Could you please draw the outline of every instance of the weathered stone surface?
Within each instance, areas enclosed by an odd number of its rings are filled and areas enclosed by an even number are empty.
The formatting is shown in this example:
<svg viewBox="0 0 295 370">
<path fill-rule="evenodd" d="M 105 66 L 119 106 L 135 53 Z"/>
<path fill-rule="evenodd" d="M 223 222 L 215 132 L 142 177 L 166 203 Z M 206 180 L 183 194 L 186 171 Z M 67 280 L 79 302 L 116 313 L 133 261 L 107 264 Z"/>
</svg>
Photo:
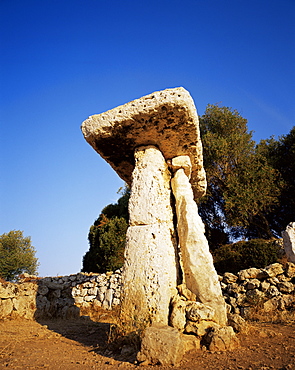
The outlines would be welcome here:
<svg viewBox="0 0 295 370">
<path fill-rule="evenodd" d="M 195 336 L 201 337 L 203 336 L 210 331 L 210 330 L 219 328 L 220 327 L 216 322 L 212 321 L 204 321 L 206 320 L 198 322 L 188 321 L 185 327 L 185 333 L 192 334 L 197 335 Z"/>
<path fill-rule="evenodd" d="M 235 275 L 231 273 L 227 272 L 225 273 L 224 274 L 222 280 L 223 283 L 227 284 L 231 283 L 235 283 L 238 279 L 238 276 Z"/>
<path fill-rule="evenodd" d="M 295 277 L 295 264 L 291 262 L 287 262 L 286 267 L 286 273 L 287 277 L 291 277 L 289 278 Z"/>
<path fill-rule="evenodd" d="M 261 269 L 253 268 L 248 268 L 250 269 L 241 270 L 238 274 L 238 276 L 240 280 L 244 280 L 248 279 L 257 278 L 260 274 L 261 276 L 262 271 Z"/>
<path fill-rule="evenodd" d="M 193 335 L 182 334 L 181 337 L 183 342 L 184 348 L 184 352 L 187 352 L 193 350 L 195 351 L 200 349 L 201 347 L 201 343 L 200 345 L 201 339 Z"/>
<path fill-rule="evenodd" d="M 290 222 L 292 223 L 289 223 L 285 231 L 282 232 L 284 249 L 287 257 L 287 261 L 295 263 L 295 222 Z"/>
<path fill-rule="evenodd" d="M 185 350 L 185 346 L 183 341 L 182 336 L 178 330 L 169 326 L 163 325 L 158 323 L 154 323 L 151 327 L 146 328 L 143 337 L 141 345 L 141 350 L 137 356 L 138 361 L 148 364 L 175 365 L 179 364 L 183 356 Z"/>
<path fill-rule="evenodd" d="M 170 318 L 170 325 L 175 328 L 181 331 L 183 331 L 186 324 L 186 302 L 178 297 L 179 296 L 175 296 L 171 303 L 172 308 Z"/>
<path fill-rule="evenodd" d="M 107 161 L 124 181 L 131 185 L 131 175 L 135 166 L 133 154 L 136 147 L 144 145 L 156 145 L 163 154 L 166 160 L 183 155 L 187 155 L 191 158 L 192 167 L 191 182 L 195 196 L 199 197 L 205 194 L 206 188 L 205 172 L 203 167 L 202 148 L 199 131 L 198 116 L 193 100 L 188 91 L 180 87 L 156 92 L 113 109 L 97 115 L 93 115 L 83 122 L 82 127 L 83 134 L 88 143 Z"/>
<path fill-rule="evenodd" d="M 199 322 L 202 320 L 209 320 L 214 321 L 215 315 L 215 310 L 211 307 L 200 302 L 193 302 L 188 305 L 187 304 L 186 313 L 187 311 L 186 317 L 187 315 L 188 320 L 192 321 Z"/>
<path fill-rule="evenodd" d="M 280 274 L 284 273 L 284 271 L 283 266 L 279 263 L 274 263 L 268 266 L 264 269 L 263 270 L 270 278 L 275 277 Z"/>
<path fill-rule="evenodd" d="M 212 351 L 218 351 L 233 350 L 240 347 L 240 343 L 232 327 L 231 326 L 228 326 L 224 327 L 220 327 L 222 328 L 212 330 L 207 336 L 206 339 L 207 340 L 209 344 L 208 348 Z"/>
<path fill-rule="evenodd" d="M 3 283 L 5 284 L 0 283 L 0 298 L 3 299 L 11 298 L 15 297 L 17 290 L 16 286 L 14 284 L 10 283 Z"/>
<path fill-rule="evenodd" d="M 176 202 L 177 228 L 181 253 L 184 276 L 186 286 L 194 293 L 202 303 L 207 304 L 215 310 L 216 318 L 216 322 L 222 325 L 226 324 L 226 308 L 219 281 L 216 271 L 213 264 L 213 259 L 209 249 L 207 240 L 204 234 L 205 230 L 204 225 L 198 213 L 198 208 L 196 203 L 193 198 L 193 193 L 188 179 L 183 169 L 178 169 L 171 180 L 174 197 Z"/>
<path fill-rule="evenodd" d="M 171 194 L 170 183 L 171 175 L 162 153 L 155 146 L 137 147 L 134 156 L 135 156 L 136 166 L 133 172 L 132 191 L 128 206 L 129 214 L 129 223 L 131 226 L 150 225 L 158 223 L 171 223 L 173 219 L 173 213 L 171 205 Z"/>
<path fill-rule="evenodd" d="M 247 282 L 246 287 L 247 290 L 255 289 L 259 288 L 261 284 L 259 280 L 257 279 L 251 279 L 251 280 Z"/>
<path fill-rule="evenodd" d="M 17 315 L 23 317 L 27 319 L 33 319 L 34 317 L 35 312 L 36 308 L 36 298 L 35 294 L 30 296 L 22 296 L 17 298 L 13 298 L 12 300 L 15 311 L 17 311 Z"/>
<path fill-rule="evenodd" d="M 13 309 L 13 305 L 12 300 L 8 298 L 9 299 L 4 299 L 0 300 L 0 318 L 3 318 L 8 317 L 11 313 Z"/>
<path fill-rule="evenodd" d="M 172 158 L 170 166 L 171 167 L 173 172 L 176 172 L 178 169 L 183 168 L 186 175 L 190 180 L 191 175 L 192 167 L 191 161 L 189 156 L 178 156 L 173 158 Z M 169 164 L 169 161 L 168 162 Z"/>
<path fill-rule="evenodd" d="M 229 324 L 233 328 L 235 332 L 242 332 L 246 330 L 247 325 L 245 320 L 238 314 L 229 314 L 228 317 L 228 326 Z"/>
<path fill-rule="evenodd" d="M 172 297 L 176 295 L 177 277 L 176 243 L 174 235 L 173 213 L 171 208 L 170 173 L 162 153 L 156 148 L 152 146 L 137 148 L 135 153 L 136 165 L 134 171 L 129 205 L 130 215 L 130 225 L 127 231 L 124 268 L 122 278 L 122 320 L 132 321 L 136 320 L 141 323 L 154 322 L 160 322 L 168 325 L 169 305 Z M 142 212 L 144 203 L 146 211 Z"/>
<path fill-rule="evenodd" d="M 177 286 L 177 289 L 180 295 L 181 296 L 185 298 L 190 301 L 196 301 L 196 294 L 195 294 L 188 289 L 185 284 L 181 284 Z"/>
<path fill-rule="evenodd" d="M 293 292 L 294 288 L 294 286 L 292 282 L 287 282 L 287 281 L 285 282 L 280 282 L 277 286 L 278 290 L 282 293 L 284 294 L 288 294 L 292 292 Z"/>
<path fill-rule="evenodd" d="M 284 303 L 281 298 L 282 297 L 275 296 L 274 297 L 270 299 L 265 302 L 264 301 L 263 307 L 265 312 L 271 312 L 277 310 Z"/>
</svg>

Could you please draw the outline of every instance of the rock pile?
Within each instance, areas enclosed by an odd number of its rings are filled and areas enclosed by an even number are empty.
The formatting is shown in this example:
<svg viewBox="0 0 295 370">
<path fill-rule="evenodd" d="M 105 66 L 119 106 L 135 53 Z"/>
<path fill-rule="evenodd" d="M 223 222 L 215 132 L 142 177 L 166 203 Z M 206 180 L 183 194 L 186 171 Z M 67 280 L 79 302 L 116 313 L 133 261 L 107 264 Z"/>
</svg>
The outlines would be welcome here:
<svg viewBox="0 0 295 370">
<path fill-rule="evenodd" d="M 249 316 L 251 309 L 259 304 L 264 311 L 268 312 L 272 311 L 289 309 L 295 302 L 295 263 L 287 262 L 285 267 L 279 263 L 272 264 L 263 269 L 253 268 L 242 270 L 236 274 L 229 273 L 225 273 L 220 279 L 221 286 L 225 300 L 228 305 L 228 312 L 241 315 L 245 317 Z"/>
</svg>

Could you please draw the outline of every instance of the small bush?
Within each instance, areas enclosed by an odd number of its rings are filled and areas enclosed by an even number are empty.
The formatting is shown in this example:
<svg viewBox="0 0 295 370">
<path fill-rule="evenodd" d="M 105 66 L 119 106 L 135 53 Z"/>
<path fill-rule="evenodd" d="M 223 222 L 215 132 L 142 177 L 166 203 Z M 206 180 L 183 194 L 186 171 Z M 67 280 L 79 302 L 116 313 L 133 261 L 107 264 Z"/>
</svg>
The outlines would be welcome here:
<svg viewBox="0 0 295 370">
<path fill-rule="evenodd" d="M 214 261 L 215 267 L 218 273 L 230 272 L 237 273 L 238 271 L 252 267 L 261 268 L 265 267 L 270 264 L 278 261 L 281 249 L 275 240 L 253 239 L 249 241 L 244 241 L 222 246 L 214 252 Z"/>
</svg>

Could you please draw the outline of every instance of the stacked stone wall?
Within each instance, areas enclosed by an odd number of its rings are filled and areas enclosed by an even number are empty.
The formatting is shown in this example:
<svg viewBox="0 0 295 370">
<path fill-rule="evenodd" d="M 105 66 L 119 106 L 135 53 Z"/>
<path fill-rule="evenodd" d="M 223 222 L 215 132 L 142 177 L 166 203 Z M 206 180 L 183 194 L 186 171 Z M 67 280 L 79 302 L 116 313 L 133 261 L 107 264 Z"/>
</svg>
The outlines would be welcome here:
<svg viewBox="0 0 295 370">
<path fill-rule="evenodd" d="M 38 278 L 26 275 L 17 283 L 5 282 L 0 283 L 0 318 L 4 318 L 9 317 L 13 318 L 22 317 L 29 319 L 36 319 L 45 317 L 54 318 L 65 318 L 78 317 L 81 313 L 101 308 L 110 310 L 120 304 L 121 278 L 121 270 L 118 270 L 114 273 L 99 274 L 89 273 L 82 273 L 66 276 Z"/>
<path fill-rule="evenodd" d="M 5 282 L 0 282 L 0 319 L 22 317 L 28 319 L 36 319 L 45 317 L 54 318 L 65 318 L 79 317 L 83 312 L 100 309 L 112 310 L 121 304 L 121 270 L 117 270 L 115 273 L 97 274 L 80 273 L 67 276 L 38 278 L 25 275 L 19 283 Z M 239 314 L 244 317 L 248 316 L 253 308 L 259 304 L 262 309 L 267 312 L 278 310 L 295 310 L 295 263 L 288 262 L 284 265 L 277 263 L 273 264 L 263 269 L 251 268 L 241 271 L 236 274 L 228 273 L 218 276 L 229 314 Z M 192 298 L 181 297 L 184 301 Z M 190 324 L 188 314 L 186 324 Z"/>
</svg>

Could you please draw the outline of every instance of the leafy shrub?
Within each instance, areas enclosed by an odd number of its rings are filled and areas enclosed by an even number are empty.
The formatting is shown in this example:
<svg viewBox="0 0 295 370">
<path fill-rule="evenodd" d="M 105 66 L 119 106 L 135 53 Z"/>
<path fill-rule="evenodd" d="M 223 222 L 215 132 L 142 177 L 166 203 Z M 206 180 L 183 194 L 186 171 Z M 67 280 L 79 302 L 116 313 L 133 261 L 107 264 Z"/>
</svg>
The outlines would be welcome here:
<svg viewBox="0 0 295 370">
<path fill-rule="evenodd" d="M 281 248 L 275 240 L 254 239 L 247 241 L 242 241 L 235 243 L 222 246 L 214 252 L 214 262 L 216 270 L 220 273 L 229 272 L 236 273 L 242 269 L 246 269 L 251 267 L 262 268 L 272 263 L 277 262 L 280 256 L 280 252 Z"/>
</svg>

